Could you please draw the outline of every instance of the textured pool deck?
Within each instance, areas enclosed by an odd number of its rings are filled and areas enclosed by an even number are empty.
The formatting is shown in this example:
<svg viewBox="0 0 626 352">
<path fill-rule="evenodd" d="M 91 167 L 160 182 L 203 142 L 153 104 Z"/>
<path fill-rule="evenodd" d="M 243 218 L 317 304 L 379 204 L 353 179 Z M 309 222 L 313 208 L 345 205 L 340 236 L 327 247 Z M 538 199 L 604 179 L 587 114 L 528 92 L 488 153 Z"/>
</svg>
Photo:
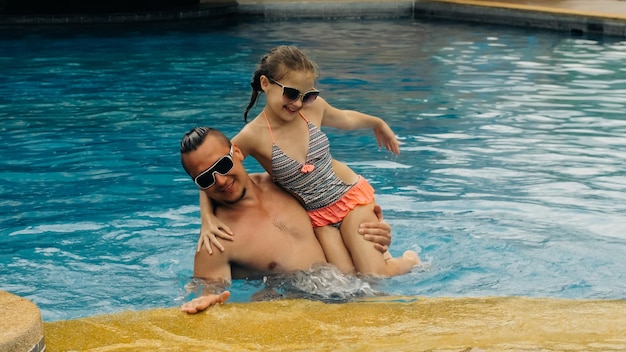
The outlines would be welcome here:
<svg viewBox="0 0 626 352">
<path fill-rule="evenodd" d="M 45 323 L 47 352 L 62 351 L 120 352 L 133 351 L 183 351 L 187 352 L 224 351 L 311 351 L 390 352 L 402 351 L 546 352 L 596 352 L 624 351 L 626 347 L 626 301 L 542 299 L 512 297 L 452 298 L 400 297 L 391 297 L 341 304 L 325 304 L 320 302 L 303 300 L 282 300 L 266 302 L 230 303 L 212 308 L 197 315 L 189 316 L 175 308 L 120 313 L 70 320 Z"/>
</svg>

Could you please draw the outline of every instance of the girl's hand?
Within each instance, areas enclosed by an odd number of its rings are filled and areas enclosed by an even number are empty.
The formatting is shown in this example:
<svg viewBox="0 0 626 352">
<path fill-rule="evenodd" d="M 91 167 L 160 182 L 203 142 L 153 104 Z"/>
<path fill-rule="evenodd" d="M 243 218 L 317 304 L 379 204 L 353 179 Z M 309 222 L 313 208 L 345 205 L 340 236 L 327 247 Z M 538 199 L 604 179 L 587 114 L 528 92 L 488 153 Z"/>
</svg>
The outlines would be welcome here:
<svg viewBox="0 0 626 352">
<path fill-rule="evenodd" d="M 204 243 L 206 249 L 209 254 L 213 254 L 212 244 L 218 249 L 223 252 L 224 248 L 217 238 L 219 237 L 225 240 L 233 241 L 233 233 L 227 225 L 222 222 L 216 217 L 212 214 L 210 214 L 208 223 L 206 226 L 202 226 L 201 231 L 199 238 L 197 247 L 197 251 L 200 251 Z"/>
<path fill-rule="evenodd" d="M 388 125 L 384 122 L 382 122 L 382 125 L 373 129 L 377 142 L 379 148 L 383 146 L 394 154 L 399 155 L 399 143 L 394 133 Z"/>
</svg>

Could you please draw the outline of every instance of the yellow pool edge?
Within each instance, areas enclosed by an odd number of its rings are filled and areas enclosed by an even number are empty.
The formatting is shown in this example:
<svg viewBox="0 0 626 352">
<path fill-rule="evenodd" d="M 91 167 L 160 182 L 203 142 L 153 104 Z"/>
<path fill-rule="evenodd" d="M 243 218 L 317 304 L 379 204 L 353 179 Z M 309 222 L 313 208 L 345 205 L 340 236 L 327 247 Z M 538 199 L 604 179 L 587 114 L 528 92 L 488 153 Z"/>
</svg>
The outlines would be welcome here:
<svg viewBox="0 0 626 352">
<path fill-rule="evenodd" d="M 132 351 L 154 349 L 161 351 L 436 351 L 613 351 L 626 350 L 626 300 L 580 300 L 514 297 L 437 298 L 417 297 L 389 297 L 383 300 L 377 299 L 341 304 L 326 304 L 321 302 L 304 300 L 285 300 L 266 302 L 230 303 L 212 308 L 198 315 L 188 315 L 175 308 L 134 311 L 70 320 L 44 323 L 48 351 Z"/>
</svg>

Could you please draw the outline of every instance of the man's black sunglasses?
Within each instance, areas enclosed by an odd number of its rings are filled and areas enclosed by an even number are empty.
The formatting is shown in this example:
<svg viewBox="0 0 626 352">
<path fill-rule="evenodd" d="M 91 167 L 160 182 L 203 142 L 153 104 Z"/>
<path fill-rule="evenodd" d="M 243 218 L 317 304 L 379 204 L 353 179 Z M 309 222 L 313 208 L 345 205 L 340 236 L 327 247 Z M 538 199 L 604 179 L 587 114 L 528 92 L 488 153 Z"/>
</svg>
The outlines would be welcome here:
<svg viewBox="0 0 626 352">
<path fill-rule="evenodd" d="M 232 157 L 233 153 L 233 149 L 232 145 L 231 145 L 229 154 L 222 157 L 217 161 L 209 168 L 204 171 L 194 178 L 194 181 L 200 189 L 207 189 L 211 187 L 215 184 L 215 173 L 225 176 L 234 168 L 234 163 Z"/>
</svg>

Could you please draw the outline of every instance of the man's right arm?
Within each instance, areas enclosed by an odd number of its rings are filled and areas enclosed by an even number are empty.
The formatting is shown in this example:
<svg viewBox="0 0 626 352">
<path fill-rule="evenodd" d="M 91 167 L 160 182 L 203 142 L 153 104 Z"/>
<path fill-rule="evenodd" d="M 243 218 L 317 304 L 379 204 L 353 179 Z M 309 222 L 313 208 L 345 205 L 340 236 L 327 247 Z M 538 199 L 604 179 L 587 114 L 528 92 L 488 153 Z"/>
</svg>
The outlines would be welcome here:
<svg viewBox="0 0 626 352">
<path fill-rule="evenodd" d="M 194 263 L 194 277 L 211 282 L 220 283 L 215 285 L 210 285 L 203 290 L 202 295 L 182 305 L 181 310 L 190 314 L 195 314 L 208 308 L 215 305 L 225 303 L 228 299 L 230 295 L 229 291 L 220 292 L 224 285 L 230 282 L 232 278 L 231 273 L 231 268 L 228 254 L 224 252 L 218 252 L 211 254 L 205 251 L 196 252 Z"/>
</svg>

